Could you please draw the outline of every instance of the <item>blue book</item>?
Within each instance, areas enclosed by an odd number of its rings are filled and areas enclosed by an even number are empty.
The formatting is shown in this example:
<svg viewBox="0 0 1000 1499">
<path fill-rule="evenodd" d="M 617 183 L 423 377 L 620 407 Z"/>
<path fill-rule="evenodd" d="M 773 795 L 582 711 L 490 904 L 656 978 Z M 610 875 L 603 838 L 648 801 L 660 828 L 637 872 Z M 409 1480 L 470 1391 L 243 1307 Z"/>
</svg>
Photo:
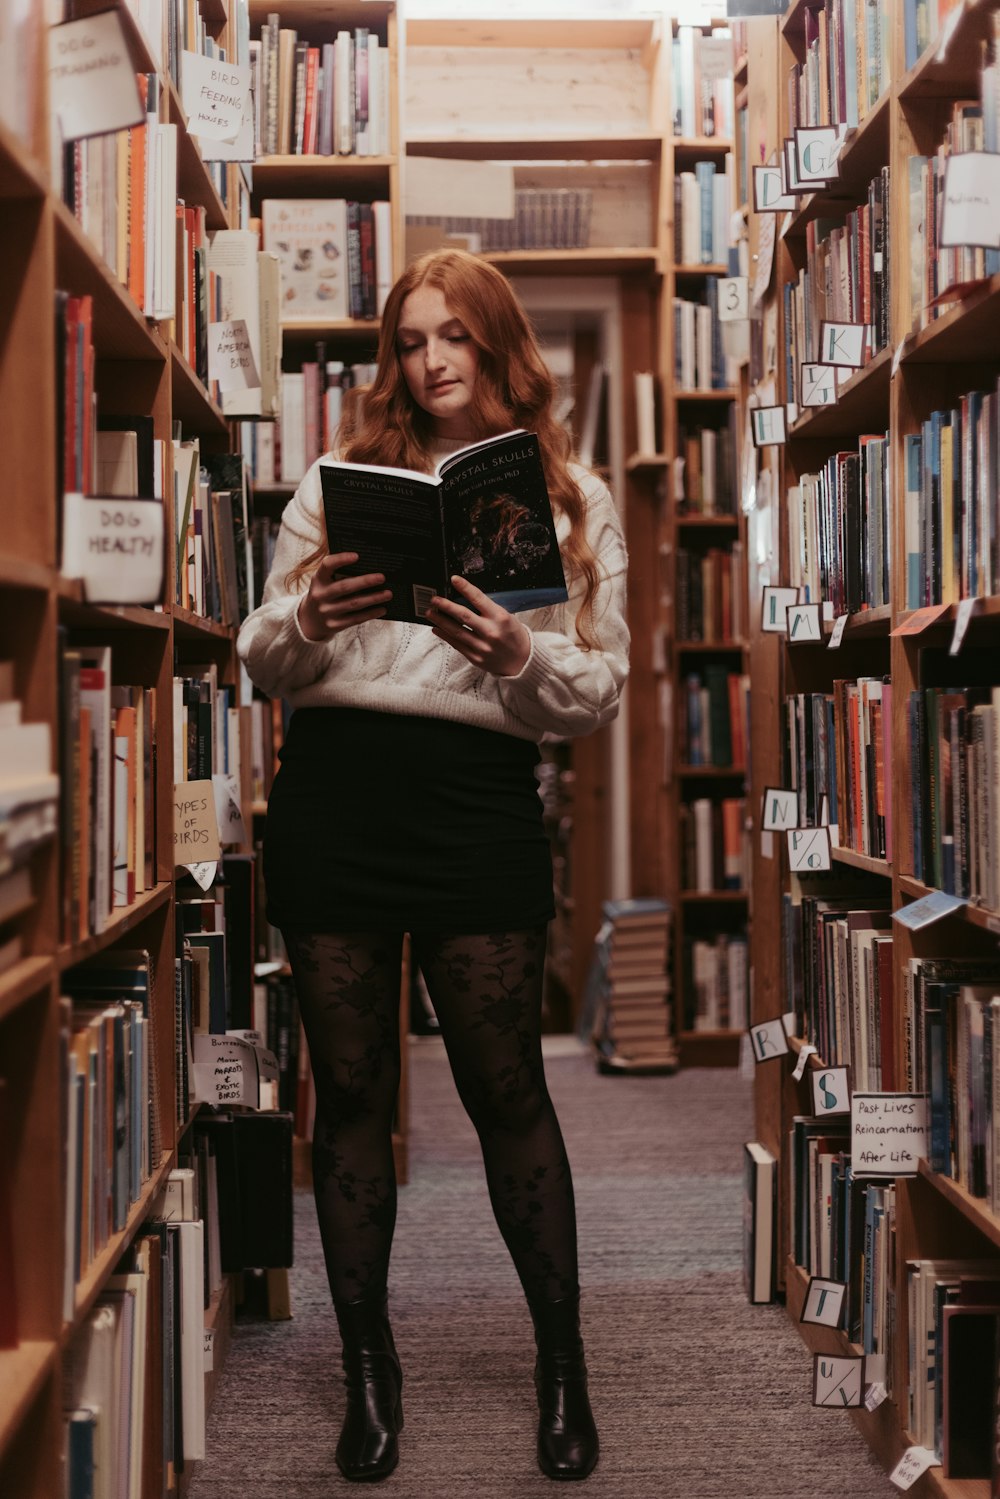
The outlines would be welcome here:
<svg viewBox="0 0 1000 1499">
<path fill-rule="evenodd" d="M 700 256 L 703 264 L 713 264 L 714 236 L 713 232 L 714 212 L 714 181 L 716 169 L 713 162 L 702 161 L 695 164 L 695 172 L 700 192 Z"/>
<path fill-rule="evenodd" d="M 66 1457 L 67 1499 L 93 1499 L 95 1462 L 94 1454 L 97 1413 L 88 1406 L 64 1412 L 67 1432 Z"/>
</svg>

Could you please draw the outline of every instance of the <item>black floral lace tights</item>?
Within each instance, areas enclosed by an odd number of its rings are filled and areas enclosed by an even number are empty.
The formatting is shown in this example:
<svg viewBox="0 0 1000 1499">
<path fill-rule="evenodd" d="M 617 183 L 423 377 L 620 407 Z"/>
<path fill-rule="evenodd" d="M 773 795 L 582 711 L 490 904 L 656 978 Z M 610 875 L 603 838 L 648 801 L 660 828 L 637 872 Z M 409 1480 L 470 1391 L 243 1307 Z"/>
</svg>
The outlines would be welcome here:
<svg viewBox="0 0 1000 1499">
<path fill-rule="evenodd" d="M 437 1014 L 458 1091 L 480 1138 L 493 1212 L 528 1297 L 554 1300 L 578 1290 L 575 1210 L 572 1180 L 561 1132 L 545 1082 L 539 1039 L 545 935 L 543 930 L 471 936 L 413 935 L 413 958 L 422 971 Z M 335 1300 L 352 1300 L 385 1288 L 396 1213 L 396 1186 L 390 1137 L 400 1068 L 398 1020 L 401 937 L 386 934 L 309 934 L 284 932 L 310 1052 L 317 1097 L 313 1150 L 314 1191 L 330 1288 Z"/>
</svg>

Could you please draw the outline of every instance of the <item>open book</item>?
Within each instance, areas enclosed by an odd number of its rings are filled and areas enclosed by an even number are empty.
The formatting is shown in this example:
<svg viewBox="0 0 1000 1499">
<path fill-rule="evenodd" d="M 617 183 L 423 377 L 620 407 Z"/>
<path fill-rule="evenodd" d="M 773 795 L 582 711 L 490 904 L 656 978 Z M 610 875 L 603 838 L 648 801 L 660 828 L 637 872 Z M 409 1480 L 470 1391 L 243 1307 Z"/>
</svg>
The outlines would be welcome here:
<svg viewBox="0 0 1000 1499">
<path fill-rule="evenodd" d="M 393 593 L 386 618 L 424 623 L 431 597 L 461 598 L 449 582 L 453 575 L 463 576 L 511 613 L 565 601 L 568 597 L 537 435 L 517 429 L 466 447 L 442 460 L 433 475 L 398 468 L 329 461 L 320 465 L 329 552 L 355 551 L 360 559 L 343 574 L 383 573 Z"/>
</svg>

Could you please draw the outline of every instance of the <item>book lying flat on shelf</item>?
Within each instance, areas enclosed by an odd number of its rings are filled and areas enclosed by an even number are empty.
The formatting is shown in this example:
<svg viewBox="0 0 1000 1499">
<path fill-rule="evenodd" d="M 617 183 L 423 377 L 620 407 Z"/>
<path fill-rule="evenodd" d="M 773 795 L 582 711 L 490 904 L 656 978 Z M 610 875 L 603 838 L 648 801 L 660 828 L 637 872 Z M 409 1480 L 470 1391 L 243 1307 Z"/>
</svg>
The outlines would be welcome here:
<svg viewBox="0 0 1000 1499">
<path fill-rule="evenodd" d="M 564 602 L 568 597 L 537 436 L 520 429 L 468 446 L 442 460 L 432 475 L 399 468 L 330 461 L 320 465 L 329 551 L 358 553 L 358 562 L 342 569 L 341 576 L 382 572 L 393 595 L 387 606 L 387 618 L 422 623 L 434 595 L 460 600 L 449 579 L 458 574 L 512 613 Z"/>
</svg>

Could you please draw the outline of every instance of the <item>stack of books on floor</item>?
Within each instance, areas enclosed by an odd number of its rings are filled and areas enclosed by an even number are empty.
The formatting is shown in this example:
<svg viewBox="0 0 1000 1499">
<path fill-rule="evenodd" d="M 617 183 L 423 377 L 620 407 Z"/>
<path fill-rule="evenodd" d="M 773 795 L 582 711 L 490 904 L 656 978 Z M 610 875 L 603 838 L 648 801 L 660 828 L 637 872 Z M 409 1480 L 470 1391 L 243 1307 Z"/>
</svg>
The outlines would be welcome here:
<svg viewBox="0 0 1000 1499">
<path fill-rule="evenodd" d="M 595 943 L 595 952 L 583 1011 L 585 1026 L 596 1053 L 600 1072 L 673 1072 L 679 1063 L 671 1025 L 669 968 L 671 917 L 670 906 L 660 898 L 646 897 L 604 902 L 602 909 L 604 920 Z"/>
</svg>

